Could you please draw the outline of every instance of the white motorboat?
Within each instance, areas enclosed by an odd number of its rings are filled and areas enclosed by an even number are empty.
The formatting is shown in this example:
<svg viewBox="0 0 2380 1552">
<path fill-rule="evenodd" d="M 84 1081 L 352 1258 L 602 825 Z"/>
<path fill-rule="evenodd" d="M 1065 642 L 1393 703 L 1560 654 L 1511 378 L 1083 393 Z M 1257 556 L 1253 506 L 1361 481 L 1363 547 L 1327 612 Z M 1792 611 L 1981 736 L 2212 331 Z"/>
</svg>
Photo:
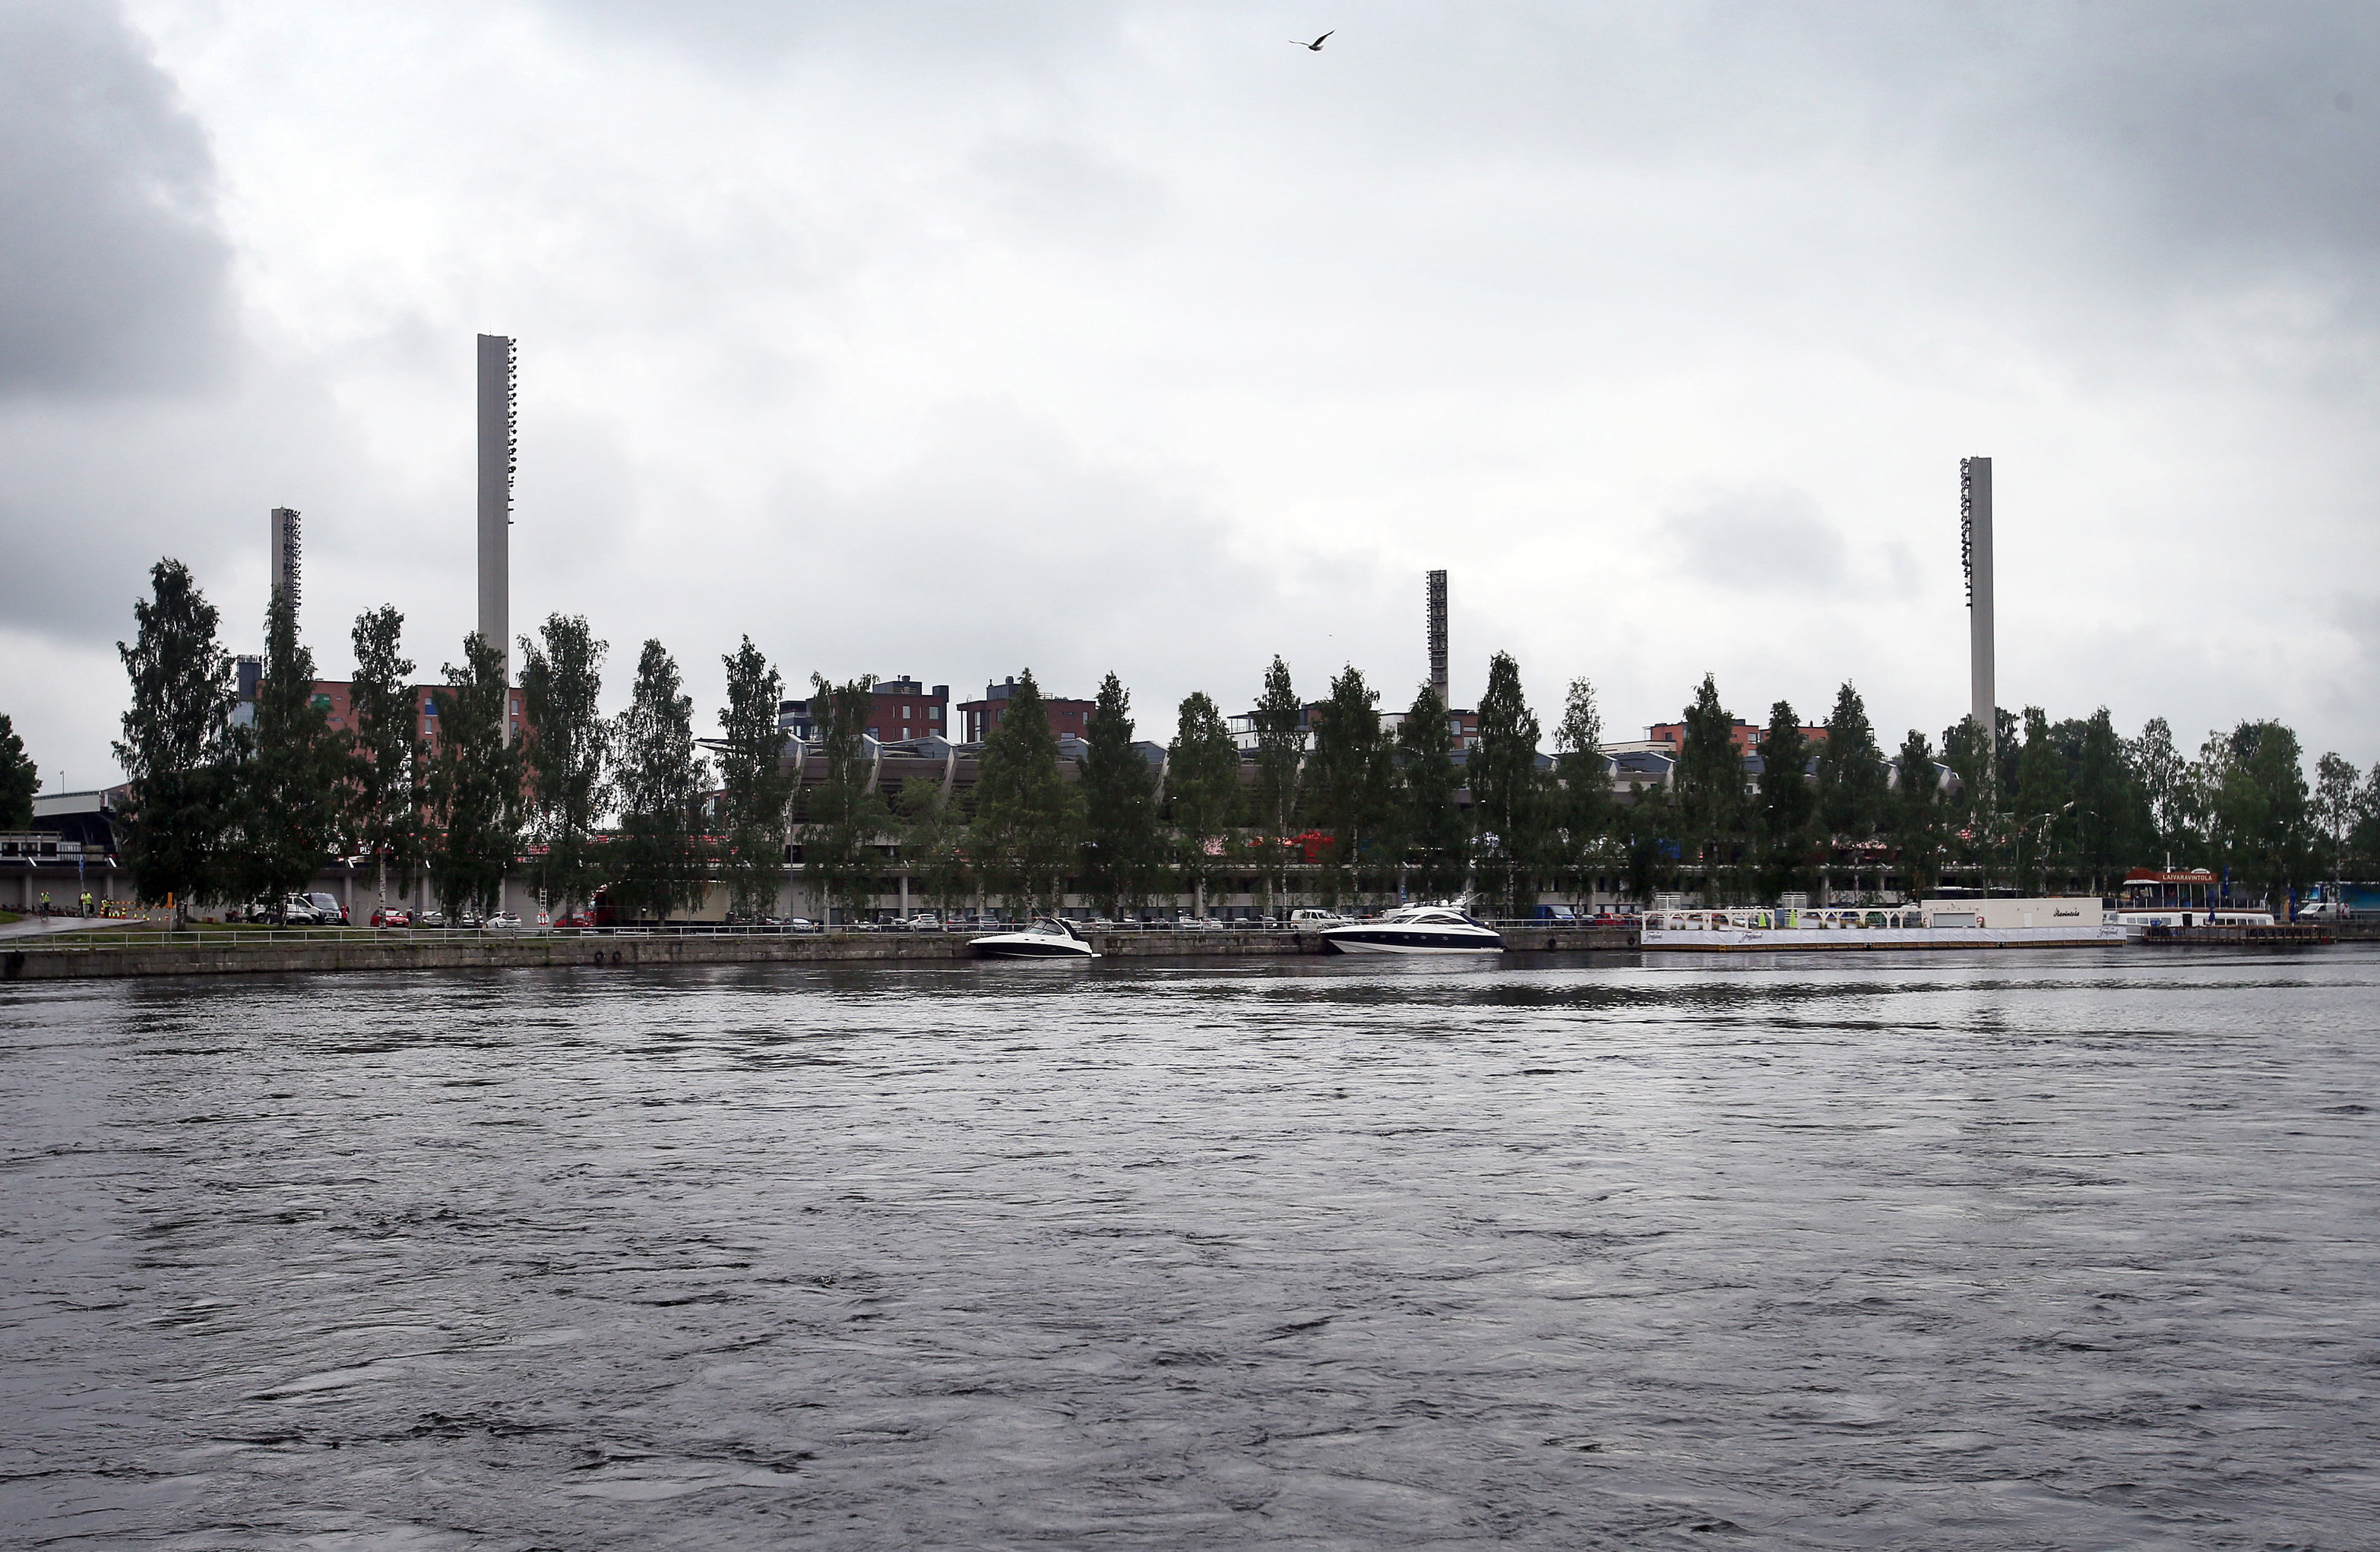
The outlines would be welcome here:
<svg viewBox="0 0 2380 1552">
<path fill-rule="evenodd" d="M 974 938 L 968 945 L 981 957 L 1045 960 L 1086 960 L 1100 956 L 1070 925 L 1053 918 L 1038 918 L 1025 929 Z"/>
<path fill-rule="evenodd" d="M 1325 929 L 1320 936 L 1330 952 L 1420 955 L 1502 952 L 1505 945 L 1500 935 L 1451 905 L 1419 904 L 1399 908 L 1372 920 L 1353 922 Z"/>
</svg>

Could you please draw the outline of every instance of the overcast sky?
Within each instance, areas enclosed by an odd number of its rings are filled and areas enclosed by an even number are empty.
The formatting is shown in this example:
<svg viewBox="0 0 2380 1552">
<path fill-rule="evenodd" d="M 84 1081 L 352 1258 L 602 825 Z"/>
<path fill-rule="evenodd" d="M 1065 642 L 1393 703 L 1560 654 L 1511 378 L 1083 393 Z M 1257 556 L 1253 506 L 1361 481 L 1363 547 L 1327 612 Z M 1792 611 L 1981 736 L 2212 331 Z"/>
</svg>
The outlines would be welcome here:
<svg viewBox="0 0 2380 1552">
<path fill-rule="evenodd" d="M 574 611 L 609 640 L 615 704 L 648 636 L 677 654 L 708 731 L 722 697 L 720 658 L 747 631 L 788 676 L 912 673 L 967 697 L 1029 664 L 1050 693 L 1085 696 L 1113 668 L 1159 739 L 1193 687 L 1243 709 L 1275 651 L 1311 697 L 1350 661 L 1401 707 L 1423 673 L 1422 572 L 1451 570 L 1455 697 L 1475 701 L 1491 651 L 1511 649 L 1548 726 L 1572 675 L 1597 685 L 1615 737 L 1674 716 L 1706 670 L 1742 717 L 1786 697 L 1813 721 L 1852 678 L 1888 743 L 1964 711 L 1968 667 L 1956 515 L 1959 457 L 1996 458 L 2002 703 L 2171 720 L 2184 746 L 2245 716 L 2277 716 L 2362 763 L 2380 755 L 2380 8 L 2359 5 L 1639 5 L 737 3 L 0 4 L 0 696 L 52 788 L 105 781 L 127 685 L 115 649 L 158 555 L 189 564 L 245 651 L 261 637 L 269 508 L 306 513 L 306 628 L 326 675 L 348 673 L 354 614 L 394 601 L 425 678 L 455 660 L 473 615 L 472 335 L 519 337 L 522 454 L 513 552 L 515 629 Z"/>
</svg>

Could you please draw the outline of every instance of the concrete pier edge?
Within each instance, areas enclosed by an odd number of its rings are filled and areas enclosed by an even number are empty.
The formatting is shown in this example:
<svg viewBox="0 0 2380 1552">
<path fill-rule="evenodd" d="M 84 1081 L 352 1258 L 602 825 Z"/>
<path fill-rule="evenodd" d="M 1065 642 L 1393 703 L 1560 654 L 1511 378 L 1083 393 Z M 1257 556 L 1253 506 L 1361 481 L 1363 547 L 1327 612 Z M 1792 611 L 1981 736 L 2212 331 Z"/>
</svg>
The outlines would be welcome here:
<svg viewBox="0 0 2380 1552">
<path fill-rule="evenodd" d="M 53 939 L 0 950 L 0 982 L 185 976 L 539 967 L 627 970 L 641 966 L 739 964 L 831 964 L 973 962 L 968 933 L 843 933 L 788 935 L 673 934 L 503 935 L 417 939 L 394 931 L 383 938 L 241 943 L 229 941 L 158 944 L 59 943 Z M 1103 955 L 1135 958 L 1276 957 L 1323 953 L 1322 940 L 1312 932 L 1269 931 L 1088 932 L 1092 943 Z M 1566 952 L 1633 949 L 1635 934 L 1630 928 L 1559 927 L 1506 929 L 1508 951 Z"/>
</svg>

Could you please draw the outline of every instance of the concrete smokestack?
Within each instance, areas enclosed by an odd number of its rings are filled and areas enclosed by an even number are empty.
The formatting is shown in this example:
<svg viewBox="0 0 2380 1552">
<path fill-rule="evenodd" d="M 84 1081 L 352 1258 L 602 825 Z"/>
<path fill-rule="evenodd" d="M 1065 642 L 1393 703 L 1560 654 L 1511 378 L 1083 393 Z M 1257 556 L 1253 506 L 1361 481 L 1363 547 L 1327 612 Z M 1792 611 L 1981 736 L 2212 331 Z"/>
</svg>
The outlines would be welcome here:
<svg viewBox="0 0 2380 1552">
<path fill-rule="evenodd" d="M 271 589 L 273 594 L 286 596 L 294 612 L 302 601 L 301 567 L 302 555 L 300 513 L 294 509 L 274 508 L 271 515 Z"/>
<path fill-rule="evenodd" d="M 508 548 L 513 476 L 516 466 L 516 341 L 508 336 L 477 335 L 478 531 L 478 631 L 496 649 L 504 666 L 504 682 L 509 686 Z"/>
<path fill-rule="evenodd" d="M 1429 682 L 1443 705 L 1448 702 L 1449 683 L 1448 571 L 1441 569 L 1427 573 L 1426 628 L 1429 668 Z"/>
<path fill-rule="evenodd" d="M 1971 620 L 1971 714 L 1984 742 L 1987 770 L 1997 768 L 1992 762 L 1997 728 L 1997 712 L 1994 604 L 1992 459 L 1978 455 L 1961 461 L 1961 540 Z"/>
</svg>

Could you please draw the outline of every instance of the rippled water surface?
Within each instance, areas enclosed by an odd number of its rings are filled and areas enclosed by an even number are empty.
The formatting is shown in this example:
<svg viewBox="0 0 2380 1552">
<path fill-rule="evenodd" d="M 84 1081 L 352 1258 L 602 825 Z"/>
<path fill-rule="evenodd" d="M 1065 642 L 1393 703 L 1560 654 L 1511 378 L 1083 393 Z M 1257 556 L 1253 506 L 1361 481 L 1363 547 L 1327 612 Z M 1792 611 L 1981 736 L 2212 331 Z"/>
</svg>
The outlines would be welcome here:
<svg viewBox="0 0 2380 1552">
<path fill-rule="evenodd" d="M 1725 964 L 1556 957 L 1475 967 L 1292 963 L 528 972 L 17 987 L 1 995 L 0 1544 L 42 1547 L 1232 1546 L 2339 1547 L 2380 1545 L 2380 1103 L 2374 1050 L 2380 955 L 2346 948 L 2284 958 L 2119 952 Z"/>
</svg>

